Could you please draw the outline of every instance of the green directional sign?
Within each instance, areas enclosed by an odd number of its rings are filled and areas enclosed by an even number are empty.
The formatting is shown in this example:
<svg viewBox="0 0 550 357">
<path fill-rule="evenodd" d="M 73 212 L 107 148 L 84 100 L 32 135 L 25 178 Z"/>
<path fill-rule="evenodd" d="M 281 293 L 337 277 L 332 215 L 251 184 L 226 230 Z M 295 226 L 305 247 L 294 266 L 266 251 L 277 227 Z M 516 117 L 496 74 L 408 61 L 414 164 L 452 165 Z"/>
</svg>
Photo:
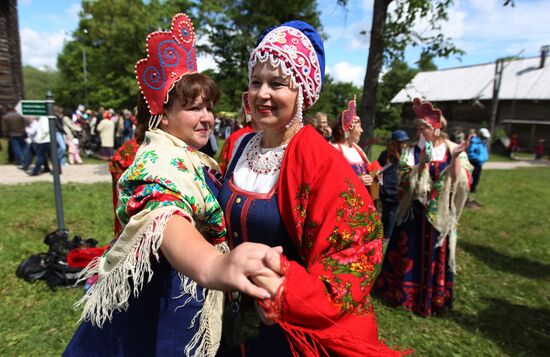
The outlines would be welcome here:
<svg viewBox="0 0 550 357">
<path fill-rule="evenodd" d="M 49 101 L 43 100 L 22 100 L 17 105 L 16 109 L 19 113 L 23 115 L 36 116 L 44 116 L 48 115 L 47 110 L 47 102 Z"/>
</svg>

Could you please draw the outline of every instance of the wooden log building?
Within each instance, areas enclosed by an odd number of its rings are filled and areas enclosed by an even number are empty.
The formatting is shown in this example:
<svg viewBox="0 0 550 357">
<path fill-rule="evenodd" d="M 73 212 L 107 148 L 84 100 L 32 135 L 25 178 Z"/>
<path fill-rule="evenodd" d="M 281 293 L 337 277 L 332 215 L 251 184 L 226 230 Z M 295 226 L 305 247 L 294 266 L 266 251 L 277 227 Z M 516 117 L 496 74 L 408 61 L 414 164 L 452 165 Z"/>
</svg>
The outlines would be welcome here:
<svg viewBox="0 0 550 357">
<path fill-rule="evenodd" d="M 415 116 L 411 106 L 412 99 L 416 97 L 429 101 L 442 110 L 449 123 L 448 133 L 458 126 L 466 131 L 470 128 L 490 127 L 491 108 L 495 75 L 495 63 L 477 65 L 423 72 L 419 72 L 391 101 L 395 104 L 403 104 L 402 115 L 402 126 L 412 131 Z M 543 46 L 540 56 L 527 58 L 504 60 L 497 105 L 496 128 L 505 130 L 506 135 L 517 134 L 520 148 L 530 151 L 539 139 L 545 139 L 545 146 L 550 149 L 550 64 L 547 60 L 548 46 Z"/>
<path fill-rule="evenodd" d="M 0 105 L 6 106 L 11 104 L 14 105 L 24 97 L 21 52 L 18 19 L 17 0 L 1 0 L 0 3 Z"/>
</svg>

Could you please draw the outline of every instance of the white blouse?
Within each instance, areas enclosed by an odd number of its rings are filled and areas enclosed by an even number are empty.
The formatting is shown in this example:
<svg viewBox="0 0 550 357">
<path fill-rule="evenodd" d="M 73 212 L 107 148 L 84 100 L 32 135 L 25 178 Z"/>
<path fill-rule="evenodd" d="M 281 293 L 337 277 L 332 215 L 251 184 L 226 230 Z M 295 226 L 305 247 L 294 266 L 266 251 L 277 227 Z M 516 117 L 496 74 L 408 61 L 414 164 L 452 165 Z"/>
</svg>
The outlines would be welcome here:
<svg viewBox="0 0 550 357">
<path fill-rule="evenodd" d="M 344 157 L 346 158 L 349 163 L 363 163 L 364 161 L 358 151 L 354 146 L 350 147 L 346 144 L 339 144 L 331 142 L 331 145 L 336 148 L 339 152 L 342 152 Z"/>
<path fill-rule="evenodd" d="M 258 173 L 252 170 L 248 162 L 247 153 L 252 149 L 251 141 L 249 141 L 238 161 L 233 172 L 233 181 L 236 186 L 246 191 L 264 194 L 270 192 L 278 181 L 280 172 L 280 168 L 276 170 L 266 173 Z M 261 148 L 261 155 L 268 154 L 271 150 L 271 153 L 280 153 L 283 155 L 287 145 L 288 144 L 268 149 Z M 242 140 L 240 139 L 235 143 L 235 147 L 238 148 Z M 235 152 L 233 152 L 232 159 Z"/>
</svg>

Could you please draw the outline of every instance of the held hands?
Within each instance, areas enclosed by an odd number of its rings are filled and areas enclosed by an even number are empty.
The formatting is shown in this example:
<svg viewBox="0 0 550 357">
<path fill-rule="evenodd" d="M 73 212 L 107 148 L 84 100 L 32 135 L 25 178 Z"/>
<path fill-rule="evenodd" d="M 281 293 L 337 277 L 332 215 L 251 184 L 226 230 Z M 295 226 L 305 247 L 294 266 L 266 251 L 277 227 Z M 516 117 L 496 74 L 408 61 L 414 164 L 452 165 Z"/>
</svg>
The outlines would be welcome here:
<svg viewBox="0 0 550 357">
<path fill-rule="evenodd" d="M 267 275 L 260 275 L 251 277 L 252 281 L 259 286 L 263 287 L 271 294 L 271 298 L 275 297 L 279 288 L 284 281 L 284 277 L 279 274 L 282 274 L 280 260 L 280 253 L 274 250 L 268 252 L 264 258 L 264 262 L 267 268 L 271 269 L 271 273 Z M 255 303 L 256 308 L 260 318 L 263 323 L 269 326 L 273 325 L 277 322 L 270 318 L 269 318 L 263 308 L 256 302 Z"/>
<path fill-rule="evenodd" d="M 282 274 L 280 259 L 280 255 L 282 251 L 281 246 L 276 248 L 281 248 L 281 250 L 276 250 L 275 248 L 267 252 L 263 259 L 264 266 L 269 269 L 269 272 L 256 275 L 250 277 L 252 282 L 262 288 L 266 289 L 269 293 L 271 298 L 275 297 L 276 294 L 279 287 L 284 281 L 284 277 L 280 275 Z"/>
<path fill-rule="evenodd" d="M 231 282 L 237 283 L 234 288 L 254 298 L 263 299 L 274 298 L 284 279 L 280 274 L 282 274 L 280 260 L 280 256 L 282 252 L 282 247 L 271 248 L 262 244 L 252 243 L 247 242 L 240 245 L 228 254 L 224 256 L 227 260 L 226 265 L 226 271 L 227 277 Z M 274 325 L 276 322 L 268 317 L 262 307 L 255 303 L 258 314 L 263 323 L 267 325 Z"/>
<path fill-rule="evenodd" d="M 260 299 L 264 299 L 272 297 L 278 286 L 274 288 L 277 279 L 281 279 L 272 269 L 268 263 L 272 265 L 270 260 L 265 259 L 266 255 L 279 257 L 282 252 L 282 248 L 278 247 L 272 248 L 262 244 L 246 242 L 241 244 L 227 254 L 218 256 L 214 261 L 210 271 L 211 279 L 219 281 L 218 284 L 222 290 L 237 290 L 254 298 Z"/>
</svg>

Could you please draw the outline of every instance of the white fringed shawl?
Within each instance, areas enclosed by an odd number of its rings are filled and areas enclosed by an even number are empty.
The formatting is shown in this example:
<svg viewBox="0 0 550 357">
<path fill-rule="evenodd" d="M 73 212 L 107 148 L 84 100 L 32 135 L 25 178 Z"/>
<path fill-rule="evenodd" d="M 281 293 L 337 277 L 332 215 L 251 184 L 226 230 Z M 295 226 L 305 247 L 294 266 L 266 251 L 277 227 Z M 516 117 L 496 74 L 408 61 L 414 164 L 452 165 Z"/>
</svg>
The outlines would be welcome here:
<svg viewBox="0 0 550 357">
<path fill-rule="evenodd" d="M 419 163 L 405 173 L 406 177 L 402 177 L 401 181 L 409 181 L 409 188 L 401 198 L 398 211 L 397 224 L 400 224 L 409 219 L 412 213 L 411 207 L 413 200 L 418 199 L 427 209 L 427 219 L 440 234 L 436 243 L 436 247 L 440 247 L 447 236 L 449 237 L 449 269 L 456 273 L 456 262 L 455 258 L 458 222 L 468 196 L 470 176 L 473 169 L 465 153 L 461 153 L 455 160 L 460 160 L 461 169 L 454 183 L 452 181 L 451 174 L 452 164 L 450 164 L 441 172 L 437 181 L 433 182 L 429 173 L 429 167 L 425 167 L 419 175 L 419 171 L 424 164 Z M 457 144 L 445 139 L 447 150 L 451 153 Z M 433 197 L 432 193 L 435 188 L 438 194 Z M 409 149 L 414 151 L 414 146 Z"/>
<path fill-rule="evenodd" d="M 151 261 L 153 257 L 158 260 L 165 225 L 174 214 L 179 214 L 190 220 L 205 237 L 214 242 L 220 251 L 227 253 L 229 249 L 223 239 L 226 232 L 221 208 L 205 182 L 203 167 L 217 168 L 217 164 L 207 156 L 191 149 L 181 140 L 161 130 L 147 132 L 144 142 L 139 149 L 133 163 L 121 177 L 117 185 L 119 201 L 116 213 L 125 227 L 117 241 L 103 256 L 94 260 L 84 271 L 82 276 L 83 280 L 96 274 L 100 277 L 85 296 L 75 306 L 83 306 L 82 319 L 89 320 L 100 328 L 107 320 L 111 321 L 114 311 L 123 311 L 127 309 L 130 295 L 138 296 L 145 283 L 150 281 L 152 277 Z M 187 356 L 214 356 L 220 344 L 223 306 L 223 292 L 206 289 L 203 307 L 193 319 L 193 324 L 199 319 L 199 330 L 192 340 L 187 342 L 185 352 Z M 197 301 L 197 283 L 180 273 L 181 283 L 181 294 L 188 294 Z"/>
</svg>

